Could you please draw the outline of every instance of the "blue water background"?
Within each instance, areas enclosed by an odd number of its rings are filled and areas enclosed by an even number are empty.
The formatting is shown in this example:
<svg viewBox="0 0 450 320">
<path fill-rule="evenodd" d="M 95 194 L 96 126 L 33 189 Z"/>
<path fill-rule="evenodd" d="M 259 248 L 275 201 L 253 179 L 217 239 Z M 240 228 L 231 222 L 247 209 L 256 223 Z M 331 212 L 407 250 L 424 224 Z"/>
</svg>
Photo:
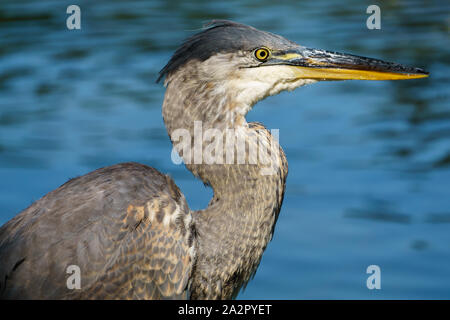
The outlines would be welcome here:
<svg viewBox="0 0 450 320">
<path fill-rule="evenodd" d="M 3 0 L 0 4 L 0 224 L 4 223 L 30 204 L 69 179 L 101 167 L 127 161 L 135 161 L 150 165 L 174 178 L 193 209 L 205 208 L 213 193 L 182 166 L 170 162 L 171 146 L 161 116 L 164 86 L 155 83 L 158 73 L 182 39 L 198 30 L 205 22 L 215 18 L 231 19 L 282 35 L 305 46 L 358 54 L 425 68 L 432 75 L 427 79 L 392 82 L 356 81 L 324 82 L 268 98 L 256 105 L 246 118 L 280 130 L 280 141 L 290 163 L 284 203 L 273 240 L 267 248 L 256 276 L 239 298 L 244 299 L 409 299 L 450 298 L 450 106 L 449 102 L 450 46 L 450 4 L 446 1 L 294 1 L 76 1 L 82 11 L 82 30 L 69 32 L 66 27 L 66 9 L 73 1 L 50 0 L 38 1 Z M 379 4 L 382 16 L 381 30 L 368 30 L 366 9 L 369 4 Z M 382 274 L 381 290 L 368 290 L 366 268 L 373 264 L 380 266 Z"/>
</svg>

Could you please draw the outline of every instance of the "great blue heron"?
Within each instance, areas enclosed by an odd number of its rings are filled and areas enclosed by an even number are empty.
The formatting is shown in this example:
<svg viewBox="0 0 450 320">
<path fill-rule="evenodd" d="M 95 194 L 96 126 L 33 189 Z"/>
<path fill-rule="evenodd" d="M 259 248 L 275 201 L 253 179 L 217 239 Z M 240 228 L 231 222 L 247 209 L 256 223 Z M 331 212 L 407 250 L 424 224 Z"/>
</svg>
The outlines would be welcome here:
<svg viewBox="0 0 450 320">
<path fill-rule="evenodd" d="M 63 299 L 156 299 L 167 298 L 222 299 L 234 298 L 256 271 L 263 253 L 272 236 L 283 199 L 287 172 L 287 161 L 276 140 L 260 123 L 247 123 L 245 116 L 254 104 L 268 96 L 322 80 L 387 80 L 420 78 L 428 76 L 425 71 L 375 59 L 303 47 L 280 36 L 230 21 L 215 21 L 208 27 L 186 40 L 178 49 L 160 73 L 160 79 L 165 78 L 166 91 L 162 111 L 168 133 L 189 170 L 214 190 L 214 195 L 207 208 L 199 211 L 191 211 L 179 189 L 171 178 L 148 166 L 136 163 L 125 163 L 102 168 L 69 181 L 37 201 L 0 228 L 0 294 L 2 298 Z M 213 152 L 200 142 L 200 148 L 192 138 L 187 147 L 179 143 L 182 133 L 194 138 L 197 123 L 203 131 L 214 129 Z M 80 288 L 67 286 L 68 266 L 76 266 L 80 274 Z M 271 152 L 250 155 L 256 142 L 265 146 Z M 225 158 L 231 149 L 233 155 L 223 161 L 208 161 L 207 154 Z M 243 137 L 244 146 L 241 150 L 234 142 Z M 273 171 L 264 173 L 260 170 L 269 166 Z"/>
</svg>

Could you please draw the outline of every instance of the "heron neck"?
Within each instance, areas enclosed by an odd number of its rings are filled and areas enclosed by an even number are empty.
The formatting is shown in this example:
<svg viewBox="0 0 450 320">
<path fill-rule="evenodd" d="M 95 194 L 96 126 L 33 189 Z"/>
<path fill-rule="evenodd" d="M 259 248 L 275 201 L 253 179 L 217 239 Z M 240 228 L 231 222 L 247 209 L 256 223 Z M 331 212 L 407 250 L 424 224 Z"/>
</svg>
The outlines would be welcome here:
<svg viewBox="0 0 450 320">
<path fill-rule="evenodd" d="M 287 164 L 283 151 L 268 130 L 259 124 L 247 123 L 231 96 L 216 94 L 219 89 L 214 87 L 214 83 L 188 83 L 181 77 L 172 77 L 168 83 L 163 108 L 163 116 L 168 132 L 175 147 L 190 171 L 214 189 L 214 195 L 207 208 L 193 213 L 198 239 L 196 271 L 191 288 L 193 298 L 230 298 L 239 291 L 240 287 L 247 282 L 258 265 L 265 247 L 271 238 L 274 226 L 282 203 L 287 172 Z M 195 148 L 196 141 L 196 124 L 202 126 L 203 134 L 208 129 L 216 130 L 214 136 L 215 144 L 207 143 L 199 144 L 200 148 Z M 208 153 L 217 155 L 217 150 L 210 152 L 211 146 L 223 148 L 222 163 L 208 163 Z M 192 152 L 189 157 L 187 150 L 180 147 L 180 135 L 186 134 Z M 266 153 L 252 154 L 251 150 L 262 145 L 267 147 Z M 227 154 L 230 150 L 234 152 L 233 161 L 227 161 Z M 239 147 L 237 139 L 244 142 L 244 148 Z M 194 155 L 201 153 L 200 157 L 195 162 Z M 227 143 L 233 140 L 237 143 Z"/>
<path fill-rule="evenodd" d="M 245 114 L 250 107 L 239 104 L 235 98 L 222 89 L 225 85 L 215 82 L 194 80 L 186 81 L 184 76 L 174 74 L 166 83 L 167 88 L 163 105 L 163 116 L 166 127 L 174 147 L 189 170 L 206 184 L 213 188 L 216 196 L 221 198 L 237 194 L 240 190 L 245 195 L 251 194 L 253 190 L 244 188 L 241 181 L 246 180 L 268 183 L 272 178 L 266 176 L 276 175 L 286 161 L 282 150 L 279 146 L 278 142 L 264 126 L 256 123 L 246 123 Z"/>
</svg>

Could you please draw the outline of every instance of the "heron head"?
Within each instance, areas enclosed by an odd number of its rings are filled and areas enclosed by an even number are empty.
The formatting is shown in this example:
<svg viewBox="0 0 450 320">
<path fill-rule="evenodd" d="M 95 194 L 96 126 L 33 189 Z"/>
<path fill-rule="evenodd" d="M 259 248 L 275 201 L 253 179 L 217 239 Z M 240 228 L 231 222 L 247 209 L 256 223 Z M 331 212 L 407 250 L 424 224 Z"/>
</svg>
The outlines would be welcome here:
<svg viewBox="0 0 450 320">
<path fill-rule="evenodd" d="M 166 77 L 166 86 L 170 83 L 171 77 L 176 74 L 181 75 L 186 82 L 198 82 L 209 83 L 220 94 L 232 95 L 235 102 L 250 107 L 255 103 L 269 95 L 273 95 L 285 90 L 291 90 L 303 85 L 323 80 L 392 80 L 411 79 L 427 77 L 428 73 L 421 69 L 359 56 L 308 48 L 297 44 L 278 35 L 256 29 L 252 27 L 234 22 L 221 20 L 212 22 L 209 27 L 187 39 L 174 54 L 166 66 L 161 70 L 159 79 Z"/>
</svg>

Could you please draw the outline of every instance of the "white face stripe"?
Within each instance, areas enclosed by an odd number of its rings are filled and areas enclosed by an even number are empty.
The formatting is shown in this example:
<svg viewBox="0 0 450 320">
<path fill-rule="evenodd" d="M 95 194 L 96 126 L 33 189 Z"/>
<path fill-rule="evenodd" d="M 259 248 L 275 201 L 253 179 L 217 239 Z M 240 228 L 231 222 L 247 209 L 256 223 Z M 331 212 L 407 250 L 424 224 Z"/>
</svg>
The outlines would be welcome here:
<svg viewBox="0 0 450 320">
<path fill-rule="evenodd" d="M 243 115 L 245 115 L 255 103 L 271 95 L 275 95 L 285 90 L 289 91 L 306 84 L 317 82 L 317 80 L 303 79 L 299 79 L 294 67 L 285 65 L 274 65 L 272 66 L 264 66 L 253 68 L 242 68 L 232 74 L 227 84 L 229 87 L 229 92 L 237 93 L 234 97 L 234 99 L 240 107 L 237 111 Z"/>
</svg>

